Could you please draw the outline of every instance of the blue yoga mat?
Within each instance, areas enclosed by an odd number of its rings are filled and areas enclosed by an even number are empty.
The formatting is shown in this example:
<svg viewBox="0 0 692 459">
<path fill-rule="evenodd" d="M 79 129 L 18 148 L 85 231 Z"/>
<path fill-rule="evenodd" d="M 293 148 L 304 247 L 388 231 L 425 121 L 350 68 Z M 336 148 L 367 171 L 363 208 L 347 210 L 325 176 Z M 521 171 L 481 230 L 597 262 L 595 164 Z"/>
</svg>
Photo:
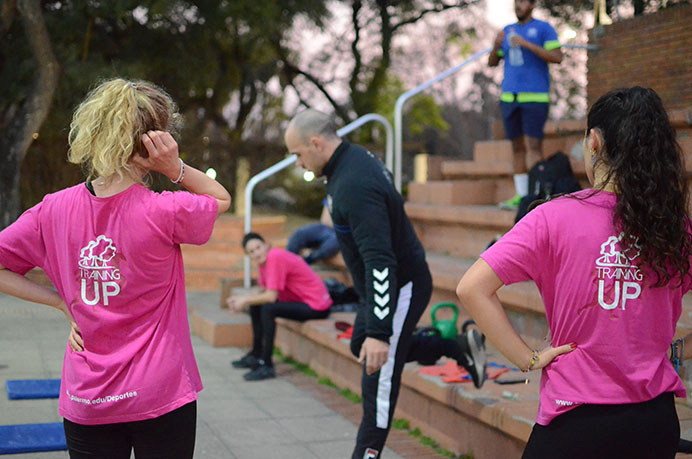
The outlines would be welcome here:
<svg viewBox="0 0 692 459">
<path fill-rule="evenodd" d="M 0 426 L 0 454 L 11 454 L 48 451 L 67 450 L 63 424 L 59 423 L 29 424 Z"/>
<path fill-rule="evenodd" d="M 60 389 L 60 379 L 40 379 L 36 380 L 6 380 L 6 389 L 8 394 L 8 398 L 12 400 L 21 399 L 31 399 L 54 398 L 58 398 Z"/>
</svg>

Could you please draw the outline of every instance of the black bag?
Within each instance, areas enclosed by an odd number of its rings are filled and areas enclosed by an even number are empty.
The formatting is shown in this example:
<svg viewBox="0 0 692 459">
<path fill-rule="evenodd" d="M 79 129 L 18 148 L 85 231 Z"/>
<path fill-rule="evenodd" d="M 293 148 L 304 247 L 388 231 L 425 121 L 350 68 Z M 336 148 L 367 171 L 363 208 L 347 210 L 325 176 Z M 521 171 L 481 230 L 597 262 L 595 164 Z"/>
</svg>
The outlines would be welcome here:
<svg viewBox="0 0 692 459">
<path fill-rule="evenodd" d="M 359 298 L 354 288 L 352 287 L 348 287 L 333 277 L 329 277 L 323 281 L 326 286 L 334 305 L 357 303 L 359 302 Z"/>
<path fill-rule="evenodd" d="M 566 193 L 570 193 L 581 190 L 581 185 L 572 170 L 569 158 L 563 152 L 558 152 L 549 158 L 539 162 L 530 169 L 529 174 L 529 194 L 521 199 L 515 220 L 515 223 L 528 213 L 529 207 L 534 201 L 541 200 L 549 200 L 556 195 Z"/>
</svg>

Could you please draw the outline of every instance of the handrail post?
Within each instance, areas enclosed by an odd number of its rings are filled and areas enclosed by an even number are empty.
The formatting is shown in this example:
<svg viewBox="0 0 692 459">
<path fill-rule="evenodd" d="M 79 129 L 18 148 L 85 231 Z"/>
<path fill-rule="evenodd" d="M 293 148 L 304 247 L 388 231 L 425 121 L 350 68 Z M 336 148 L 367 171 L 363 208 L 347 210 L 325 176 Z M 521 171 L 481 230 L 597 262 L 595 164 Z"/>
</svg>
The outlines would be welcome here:
<svg viewBox="0 0 692 459">
<path fill-rule="evenodd" d="M 402 133 L 403 127 L 402 118 L 403 106 L 407 100 L 438 82 L 457 72 L 470 63 L 475 61 L 492 50 L 492 46 L 476 53 L 461 63 L 451 68 L 431 79 L 410 90 L 403 93 L 396 101 L 394 112 L 394 139 L 395 182 L 397 189 L 401 190 L 402 172 L 402 147 L 403 137 Z"/>
<path fill-rule="evenodd" d="M 252 196 L 254 188 L 258 183 L 272 175 L 286 168 L 296 162 L 296 156 L 292 155 L 277 163 L 254 176 L 248 182 L 245 189 L 245 205 L 244 234 L 251 232 L 252 206 Z M 349 133 L 370 121 L 376 121 L 384 125 L 386 133 L 386 164 L 391 172 L 394 158 L 393 145 L 393 130 L 391 125 L 385 117 L 372 113 L 360 117 L 337 131 L 337 136 L 342 136 Z M 251 269 L 249 256 L 244 255 L 244 287 L 248 289 L 251 285 Z"/>
<path fill-rule="evenodd" d="M 244 234 L 251 232 L 252 206 L 252 194 L 256 185 L 261 181 L 296 162 L 296 155 L 291 155 L 265 170 L 254 176 L 249 180 L 245 190 L 245 206 L 244 229 Z M 244 259 L 244 287 L 249 289 L 251 280 L 251 270 L 249 257 L 245 254 Z"/>
</svg>

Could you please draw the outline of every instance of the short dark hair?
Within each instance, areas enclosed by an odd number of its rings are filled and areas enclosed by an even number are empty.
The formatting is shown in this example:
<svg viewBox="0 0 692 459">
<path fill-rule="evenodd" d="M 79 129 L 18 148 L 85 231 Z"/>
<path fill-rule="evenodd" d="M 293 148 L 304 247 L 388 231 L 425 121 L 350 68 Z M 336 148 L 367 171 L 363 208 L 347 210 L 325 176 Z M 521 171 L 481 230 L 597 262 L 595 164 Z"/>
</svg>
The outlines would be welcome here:
<svg viewBox="0 0 692 459">
<path fill-rule="evenodd" d="M 244 250 L 246 246 L 249 241 L 255 239 L 259 240 L 264 243 L 265 241 L 262 236 L 256 233 L 251 232 L 244 235 L 242 242 L 242 246 Z"/>
</svg>

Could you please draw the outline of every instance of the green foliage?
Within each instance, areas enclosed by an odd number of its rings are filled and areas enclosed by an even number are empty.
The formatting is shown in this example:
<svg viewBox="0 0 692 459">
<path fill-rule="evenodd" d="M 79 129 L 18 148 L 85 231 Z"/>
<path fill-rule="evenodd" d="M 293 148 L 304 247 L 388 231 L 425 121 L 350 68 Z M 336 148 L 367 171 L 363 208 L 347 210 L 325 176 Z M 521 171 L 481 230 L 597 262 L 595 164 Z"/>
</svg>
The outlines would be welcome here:
<svg viewBox="0 0 692 459">
<path fill-rule="evenodd" d="M 340 395 L 341 395 L 354 403 L 361 403 L 362 401 L 362 397 L 348 389 L 349 388 L 344 388 L 339 391 Z"/>
<path fill-rule="evenodd" d="M 399 430 L 409 430 L 410 426 L 410 424 L 407 420 L 403 419 L 394 419 L 392 422 L 392 428 Z"/>
<path fill-rule="evenodd" d="M 318 379 L 318 383 L 325 385 L 332 388 L 336 389 L 337 387 L 330 379 L 325 377 L 322 377 Z"/>
<path fill-rule="evenodd" d="M 406 127 L 405 131 L 414 136 L 421 135 L 426 128 L 431 128 L 446 132 L 449 126 L 442 116 L 440 107 L 435 101 L 433 97 L 427 94 L 418 94 L 405 106 L 404 117 L 406 121 Z M 397 99 L 405 92 L 404 82 L 395 75 L 388 74 L 385 83 L 375 98 L 375 112 L 383 114 L 393 124 L 394 123 L 393 114 Z"/>
<path fill-rule="evenodd" d="M 431 438 L 423 435 L 419 428 L 411 429 L 409 421 L 402 419 L 394 419 L 392 422 L 392 429 L 405 430 L 412 436 L 418 439 L 425 446 L 431 447 L 436 453 L 449 458 L 458 458 L 453 452 L 440 447 L 438 442 Z M 311 377 L 318 377 L 315 371 L 311 369 L 306 365 L 298 362 L 291 357 L 282 355 L 280 349 L 275 346 L 273 354 L 277 359 L 292 366 L 303 373 Z M 340 389 L 328 378 L 319 376 L 318 383 L 332 388 L 338 391 L 340 395 L 353 402 L 358 404 L 362 402 L 362 397 L 347 388 Z M 473 454 L 466 454 L 468 455 L 458 456 L 459 459 L 473 459 Z"/>
<path fill-rule="evenodd" d="M 245 151 L 243 134 L 253 113 L 259 113 L 262 124 L 269 120 L 282 120 L 281 98 L 267 92 L 267 83 L 279 73 L 278 48 L 297 15 L 306 16 L 319 25 L 327 12 L 325 3 L 318 0 L 279 0 L 268 2 L 249 0 L 122 0 L 105 2 L 93 0 L 45 0 L 41 2 L 44 18 L 62 73 L 51 111 L 25 161 L 22 180 L 23 202 L 25 207 L 35 204 L 46 193 L 75 183 L 81 179 L 79 171 L 66 163 L 67 133 L 73 110 L 98 81 L 116 76 L 152 81 L 166 89 L 177 102 L 184 117 L 180 150 L 193 165 L 224 170 L 224 185 L 231 187 L 235 160 Z M 21 21 L 14 19 L 0 43 L 0 130 L 28 94 L 36 64 L 25 39 Z M 279 160 L 283 149 L 277 145 L 275 154 Z M 35 180 L 43 174 L 46 180 Z"/>
</svg>

